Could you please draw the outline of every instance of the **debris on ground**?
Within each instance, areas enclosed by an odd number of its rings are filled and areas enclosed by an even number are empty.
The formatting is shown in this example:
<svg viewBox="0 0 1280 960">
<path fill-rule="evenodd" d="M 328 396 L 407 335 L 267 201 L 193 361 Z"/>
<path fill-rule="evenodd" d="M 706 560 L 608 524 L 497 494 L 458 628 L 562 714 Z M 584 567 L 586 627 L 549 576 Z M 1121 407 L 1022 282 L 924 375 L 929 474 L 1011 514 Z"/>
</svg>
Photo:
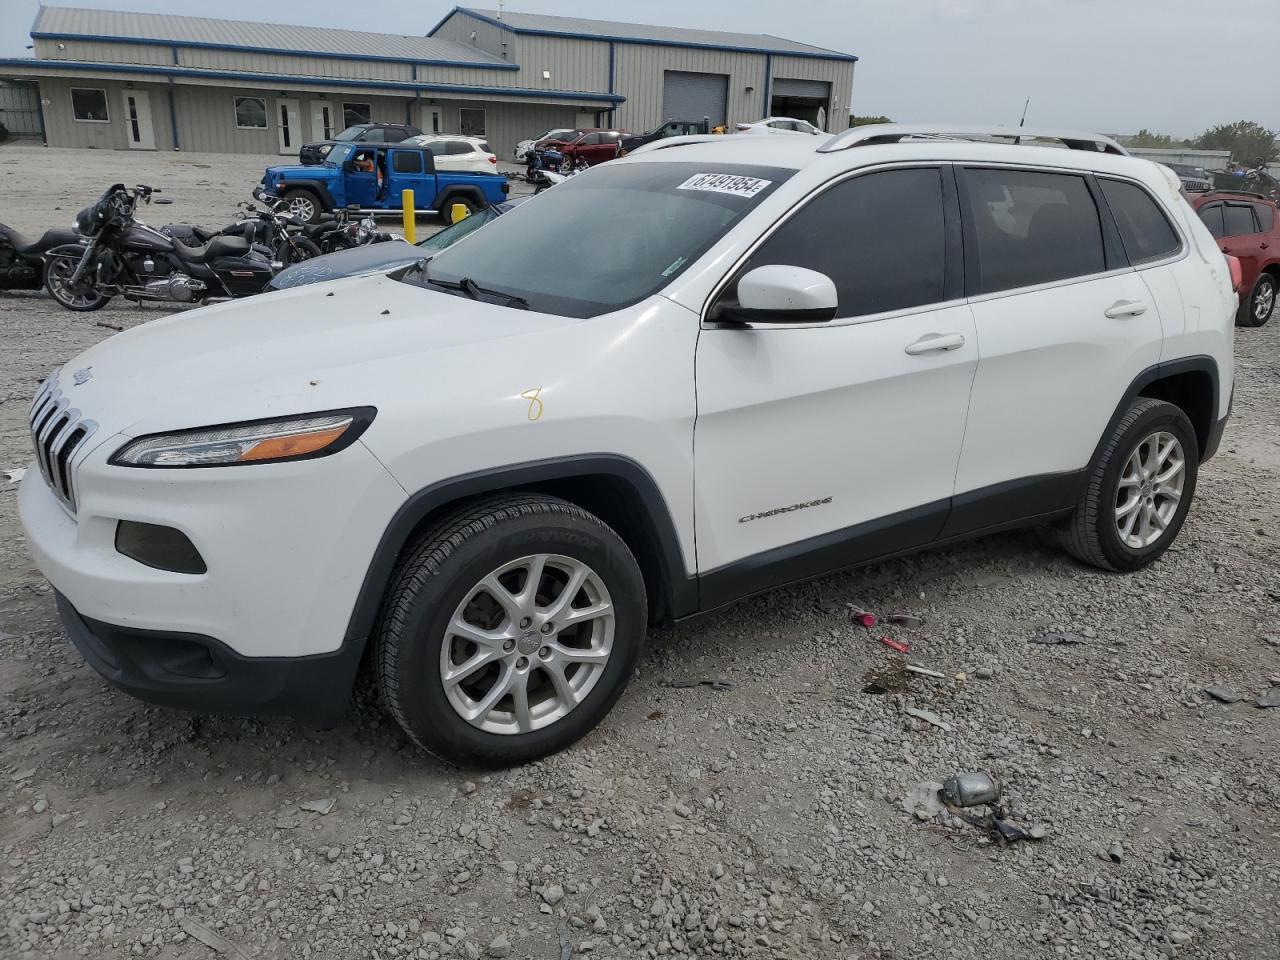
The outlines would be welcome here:
<svg viewBox="0 0 1280 960">
<path fill-rule="evenodd" d="M 889 637 L 877 637 L 878 642 L 900 653 L 909 653 L 911 648 L 909 642 L 899 641 L 895 640 Z"/>
<path fill-rule="evenodd" d="M 1046 645 L 1075 645 L 1087 643 L 1085 639 L 1077 633 L 1055 631 L 1048 631 L 1031 638 L 1031 643 Z"/>
<path fill-rule="evenodd" d="M 1122 862 L 1124 855 L 1124 848 L 1120 841 L 1116 840 L 1110 846 L 1107 851 L 1108 858 L 1113 862 L 1118 864 Z"/>
<path fill-rule="evenodd" d="M 946 679 L 946 674 L 941 672 L 928 669 L 911 664 L 905 666 L 906 671 L 915 674 L 940 679 Z"/>
<path fill-rule="evenodd" d="M 914 815 L 918 819 L 924 821 L 930 820 L 944 811 L 945 807 L 940 796 L 943 785 L 937 782 L 925 781 L 915 785 L 906 795 L 901 802 L 901 806 L 904 812 Z"/>
<path fill-rule="evenodd" d="M 336 804 L 336 798 L 323 798 L 304 802 L 299 805 L 299 809 L 308 812 L 313 812 L 322 815 L 326 815 L 332 811 Z"/>
<path fill-rule="evenodd" d="M 96 321 L 94 325 L 100 327 L 118 332 L 123 332 L 124 328 L 122 326 L 101 321 Z"/>
<path fill-rule="evenodd" d="M 891 613 L 885 618 L 887 622 L 911 628 L 919 628 L 923 626 L 925 622 L 923 618 L 915 615 L 903 613 Z"/>
<path fill-rule="evenodd" d="M 886 664 L 868 669 L 864 674 L 862 692 L 874 695 L 903 692 L 908 689 L 909 676 L 902 661 L 893 659 Z"/>
<path fill-rule="evenodd" d="M 859 610 L 855 610 L 853 616 L 854 622 L 868 629 L 874 628 L 878 623 L 878 619 L 875 614 L 865 611 Z"/>
<path fill-rule="evenodd" d="M 1214 683 L 1204 689 L 1204 693 L 1213 699 L 1226 704 L 1231 704 L 1236 703 L 1242 700 L 1243 696 L 1233 688 L 1225 684 L 1219 683 Z"/>
<path fill-rule="evenodd" d="M 201 922 L 188 915 L 184 915 L 179 922 L 183 930 L 190 936 L 204 944 L 216 953 L 229 956 L 241 960 L 249 960 L 248 955 L 237 945 Z"/>
<path fill-rule="evenodd" d="M 1280 686 L 1275 686 L 1270 689 L 1259 696 L 1255 702 L 1259 708 L 1271 708 L 1280 707 Z"/>
<path fill-rule="evenodd" d="M 718 691 L 731 691 L 734 687 L 733 682 L 723 679 L 689 679 L 683 680 L 666 681 L 662 685 L 669 688 L 678 689 L 687 689 L 701 686 L 705 686 Z"/>
<path fill-rule="evenodd" d="M 908 715 L 920 719 L 926 723 L 939 728 L 946 732 L 952 732 L 952 727 L 944 721 L 936 714 L 930 711 L 912 707 L 908 707 L 903 711 Z"/>
<path fill-rule="evenodd" d="M 951 776 L 943 782 L 942 791 L 944 800 L 953 806 L 968 807 L 997 802 L 1001 796 L 1002 788 L 999 780 L 987 771 L 981 770 Z"/>
</svg>

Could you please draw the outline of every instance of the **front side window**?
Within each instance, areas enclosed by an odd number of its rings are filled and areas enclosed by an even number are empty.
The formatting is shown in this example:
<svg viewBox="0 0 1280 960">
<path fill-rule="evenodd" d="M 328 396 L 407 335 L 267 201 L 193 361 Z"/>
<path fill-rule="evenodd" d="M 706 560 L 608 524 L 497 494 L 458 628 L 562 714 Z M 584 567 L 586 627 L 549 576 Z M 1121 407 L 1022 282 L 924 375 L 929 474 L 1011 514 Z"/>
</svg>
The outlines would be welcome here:
<svg viewBox="0 0 1280 960">
<path fill-rule="evenodd" d="M 1208 204 L 1200 207 L 1197 212 L 1199 217 L 1214 238 L 1219 239 L 1224 238 L 1223 204 Z"/>
<path fill-rule="evenodd" d="M 343 122 L 346 127 L 370 123 L 372 114 L 370 104 L 358 102 L 344 102 L 342 106 L 343 110 Z"/>
<path fill-rule="evenodd" d="M 1224 211 L 1226 236 L 1241 236 L 1258 232 L 1252 206 L 1243 204 L 1227 204 Z"/>
<path fill-rule="evenodd" d="M 601 141 L 601 135 L 597 133 L 584 136 L 578 143 L 577 146 L 585 146 L 598 145 Z"/>
<path fill-rule="evenodd" d="M 83 122 L 109 122 L 106 91 L 102 89 L 90 88 L 71 88 L 71 97 L 74 119 Z"/>
<path fill-rule="evenodd" d="M 945 253 L 944 207 L 940 171 L 936 168 L 914 168 L 865 174 L 837 184 L 817 196 L 775 231 L 750 258 L 741 273 L 761 266 L 778 264 L 804 267 L 827 275 L 835 284 L 838 296 L 837 318 L 857 317 L 940 302 L 944 299 Z"/>
<path fill-rule="evenodd" d="M 1104 272 L 1106 266 L 1100 217 L 1084 177 L 1078 175 L 1002 169 L 968 169 L 963 172 L 968 187 L 968 215 L 974 224 L 979 262 L 980 293 L 989 293 Z"/>
<path fill-rule="evenodd" d="M 1180 239 L 1166 216 L 1149 193 L 1135 184 L 1103 178 L 1098 182 L 1119 229 L 1130 264 L 1139 264 L 1164 258 L 1178 251 L 1181 245 Z"/>
<path fill-rule="evenodd" d="M 266 131 L 266 101 L 260 97 L 236 97 L 236 127 L 245 131 Z"/>
<path fill-rule="evenodd" d="M 486 136 L 486 113 L 485 109 L 467 108 L 460 108 L 459 112 L 460 132 L 463 136 L 482 137 Z"/>
<path fill-rule="evenodd" d="M 570 317 L 590 317 L 633 305 L 665 288 L 793 174 L 793 170 L 755 165 L 667 162 L 600 166 L 555 187 L 554 201 L 532 200 L 486 226 L 482 243 L 459 243 L 429 261 L 426 275 L 411 271 L 404 280 L 429 286 L 433 282 L 456 286 L 464 277 L 481 287 L 524 298 L 532 310 Z"/>
</svg>

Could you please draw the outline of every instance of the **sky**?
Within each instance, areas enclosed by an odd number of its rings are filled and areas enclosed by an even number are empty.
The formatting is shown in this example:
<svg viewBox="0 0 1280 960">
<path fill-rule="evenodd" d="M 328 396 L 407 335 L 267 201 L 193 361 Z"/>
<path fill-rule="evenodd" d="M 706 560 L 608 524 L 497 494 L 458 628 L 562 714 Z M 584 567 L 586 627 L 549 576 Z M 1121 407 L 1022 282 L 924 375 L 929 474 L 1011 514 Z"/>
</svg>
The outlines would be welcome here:
<svg viewBox="0 0 1280 960">
<path fill-rule="evenodd" d="M 1130 134 L 1142 128 L 1188 138 L 1215 124 L 1249 119 L 1280 130 L 1280 4 L 1269 0 L 1233 7 L 1234 13 L 1213 15 L 1228 6 L 1198 0 L 735 0 L 513 0 L 508 10 L 773 34 L 859 55 L 853 87 L 853 112 L 907 122 L 1016 123 L 1029 96 L 1028 126 L 1049 126 Z M 82 0 L 58 4 L 290 23 L 423 35 L 455 4 L 437 0 L 383 0 L 374 4 L 343 0 L 274 0 L 269 4 L 237 0 Z M 23 56 L 38 0 L 0 0 L 0 56 Z M 495 7 L 498 0 L 474 0 L 476 8 Z M 1229 22 L 1238 16 L 1247 22 L 1240 27 Z"/>
</svg>

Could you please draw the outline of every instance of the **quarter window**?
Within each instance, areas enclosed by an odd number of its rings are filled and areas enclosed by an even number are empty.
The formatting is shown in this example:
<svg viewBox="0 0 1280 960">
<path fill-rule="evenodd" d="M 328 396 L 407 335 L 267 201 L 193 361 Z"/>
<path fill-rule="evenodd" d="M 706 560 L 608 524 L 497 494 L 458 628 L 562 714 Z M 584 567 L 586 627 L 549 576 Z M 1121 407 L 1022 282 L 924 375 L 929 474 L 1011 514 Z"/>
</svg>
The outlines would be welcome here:
<svg viewBox="0 0 1280 960">
<path fill-rule="evenodd" d="M 348 127 L 371 122 L 371 107 L 370 103 L 348 102 L 342 103 L 344 127 Z"/>
<path fill-rule="evenodd" d="M 109 122 L 106 91 L 102 89 L 90 88 L 71 88 L 71 98 L 74 120 L 84 122 Z"/>
<path fill-rule="evenodd" d="M 447 156 L 456 156 L 469 154 L 473 152 L 473 148 L 469 143 L 462 141 L 447 141 L 444 153 Z"/>
<path fill-rule="evenodd" d="M 1143 189 L 1135 184 L 1105 179 L 1098 182 L 1117 224 L 1130 264 L 1138 264 L 1160 259 L 1175 253 L 1181 247 L 1179 237 L 1154 199 Z"/>
<path fill-rule="evenodd" d="M 750 258 L 742 273 L 760 266 L 778 264 L 805 267 L 827 275 L 835 284 L 838 295 L 837 317 L 856 317 L 939 302 L 944 299 L 945 255 L 944 207 L 940 171 L 935 168 L 914 168 L 867 174 L 837 184 L 816 197 L 775 231 Z"/>
<path fill-rule="evenodd" d="M 399 150 L 393 152 L 393 171 L 397 173 L 414 174 L 422 174 L 422 157 L 420 153 L 413 151 L 405 151 Z"/>
<path fill-rule="evenodd" d="M 1252 206 L 1240 204 L 1227 204 L 1224 211 L 1226 236 L 1240 236 L 1258 232 Z"/>
<path fill-rule="evenodd" d="M 964 171 L 968 192 L 968 213 L 974 225 L 979 258 L 980 292 L 988 293 L 1103 272 L 1106 268 L 1100 217 L 1084 177 L 1075 175 L 999 169 L 969 169 Z"/>
<path fill-rule="evenodd" d="M 1269 204 L 1263 204 L 1261 205 L 1254 205 L 1254 210 L 1259 222 L 1259 231 L 1264 233 L 1270 231 L 1274 225 L 1274 221 L 1275 209 Z"/>
<path fill-rule="evenodd" d="M 483 138 L 486 134 L 486 113 L 485 109 L 467 108 L 459 108 L 460 133 L 464 136 L 477 137 Z"/>
</svg>

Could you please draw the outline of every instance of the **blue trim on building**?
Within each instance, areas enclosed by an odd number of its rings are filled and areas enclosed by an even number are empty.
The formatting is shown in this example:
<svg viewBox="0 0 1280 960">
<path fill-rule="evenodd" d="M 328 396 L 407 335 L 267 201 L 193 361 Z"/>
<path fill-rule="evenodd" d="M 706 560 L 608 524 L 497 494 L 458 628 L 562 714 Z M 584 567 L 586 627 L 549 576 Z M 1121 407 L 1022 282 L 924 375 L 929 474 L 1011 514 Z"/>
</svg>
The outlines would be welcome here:
<svg viewBox="0 0 1280 960">
<path fill-rule="evenodd" d="M 771 115 L 771 90 L 773 75 L 773 70 L 772 55 L 766 57 L 766 72 L 764 85 L 762 117 L 767 117 Z"/>
<path fill-rule="evenodd" d="M 148 74 L 172 78 L 179 77 L 249 81 L 264 85 L 290 84 L 307 87 L 335 86 L 368 89 L 383 89 L 415 93 L 427 92 L 567 101 L 623 103 L 627 98 L 619 94 L 540 90 L 512 87 L 489 87 L 405 81 L 350 79 L 281 74 L 272 74 L 165 66 L 49 60 L 29 58 L 0 58 L 0 66 L 13 66 L 55 71 L 86 71 L 127 74 Z"/>
<path fill-rule="evenodd" d="M 616 46 L 614 42 L 610 40 L 608 50 L 608 91 L 611 95 L 615 92 L 616 62 Z M 614 118 L 615 110 L 611 107 L 608 112 L 608 126 L 612 128 L 614 125 Z"/>
<path fill-rule="evenodd" d="M 194 41 L 181 41 L 101 35 L 52 33 L 32 31 L 31 38 L 58 41 L 77 41 L 121 43 L 189 49 L 203 49 L 274 55 L 285 55 L 368 62 L 402 63 L 433 66 L 510 71 L 519 69 L 518 64 L 407 58 L 384 55 L 327 52 Z"/>
<path fill-rule="evenodd" d="M 856 62 L 859 58 L 854 55 L 835 52 L 809 51 L 795 51 L 762 47 L 756 47 L 674 40 L 665 40 L 629 37 L 604 34 L 592 34 L 546 29 L 517 27 L 508 22 L 495 19 L 468 8 L 457 6 L 427 33 L 430 37 L 455 14 L 461 13 L 482 22 L 522 35 L 561 37 L 575 39 L 624 43 L 646 46 L 666 46 L 693 49 L 728 51 L 802 58 Z"/>
</svg>

